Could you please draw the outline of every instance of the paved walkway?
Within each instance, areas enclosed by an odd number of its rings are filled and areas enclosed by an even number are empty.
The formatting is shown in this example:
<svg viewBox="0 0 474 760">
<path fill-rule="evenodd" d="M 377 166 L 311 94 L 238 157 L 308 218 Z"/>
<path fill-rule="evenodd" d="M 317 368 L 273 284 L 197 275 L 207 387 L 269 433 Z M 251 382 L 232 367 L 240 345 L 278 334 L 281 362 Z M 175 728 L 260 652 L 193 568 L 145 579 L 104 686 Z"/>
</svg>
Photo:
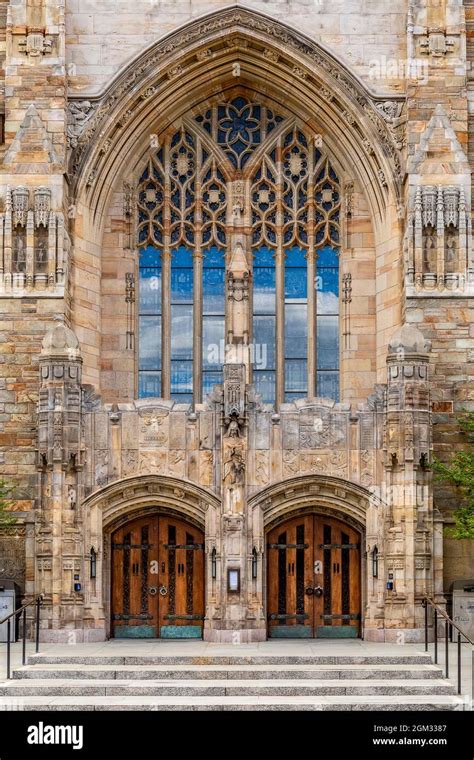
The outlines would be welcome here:
<svg viewBox="0 0 474 760">
<path fill-rule="evenodd" d="M 223 644 L 200 641 L 186 641 L 150 639 L 143 640 L 123 639 L 97 643 L 65 644 L 40 644 L 40 654 L 50 654 L 56 656 L 110 656 L 159 655 L 219 656 L 238 655 L 242 656 L 261 655 L 284 656 L 301 655 L 354 655 L 401 656 L 405 654 L 424 654 L 424 646 L 414 644 L 402 645 L 368 642 L 361 640 L 340 641 L 334 640 L 273 640 L 250 644 Z M 473 696 L 474 649 L 468 645 L 462 645 L 462 691 L 472 702 Z M 450 649 L 450 665 L 449 680 L 457 686 L 457 669 L 456 644 L 451 644 Z M 6 644 L 0 644 L 0 679 L 4 681 L 6 674 Z M 12 644 L 12 668 L 21 665 L 21 643 Z M 440 641 L 438 663 L 444 669 L 444 643 Z M 27 642 L 27 654 L 34 654 L 34 644 Z M 433 644 L 429 648 L 429 652 L 433 657 Z"/>
</svg>

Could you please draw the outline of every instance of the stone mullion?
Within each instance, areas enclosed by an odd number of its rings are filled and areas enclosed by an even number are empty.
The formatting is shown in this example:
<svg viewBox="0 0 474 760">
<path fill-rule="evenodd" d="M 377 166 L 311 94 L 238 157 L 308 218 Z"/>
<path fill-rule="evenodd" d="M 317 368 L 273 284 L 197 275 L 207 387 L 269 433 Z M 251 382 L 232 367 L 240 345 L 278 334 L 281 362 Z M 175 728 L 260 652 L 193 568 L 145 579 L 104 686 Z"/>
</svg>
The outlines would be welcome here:
<svg viewBox="0 0 474 760">
<path fill-rule="evenodd" d="M 437 279 L 438 285 L 444 284 L 445 258 L 445 234 L 444 211 L 444 206 L 443 191 L 442 187 L 439 187 L 437 197 Z"/>
<path fill-rule="evenodd" d="M 167 142 L 164 148 L 164 195 L 163 218 L 163 239 L 162 262 L 162 353 L 161 376 L 161 396 L 166 399 L 170 398 L 171 379 L 170 375 L 171 371 L 171 243 L 170 239 L 171 235 L 170 228 L 171 224 L 170 209 L 171 197 L 169 147 Z"/>
<path fill-rule="evenodd" d="M 196 172 L 195 187 L 195 244 L 193 258 L 193 275 L 194 279 L 193 288 L 193 395 L 194 403 L 201 403 L 202 397 L 202 347 L 203 323 L 202 319 L 203 305 L 203 265 L 202 242 L 202 197 L 201 178 Z M 199 145 L 197 154 L 199 157 L 200 151 L 200 147 Z"/>
<path fill-rule="evenodd" d="M 277 243 L 275 256 L 276 284 L 276 388 L 275 397 L 277 409 L 284 400 L 284 306 L 284 254 L 283 231 L 283 194 L 284 190 L 283 177 L 283 165 L 282 156 L 283 148 L 280 136 L 278 143 L 276 160 L 277 168 L 276 188 L 277 202 L 276 221 Z"/>
<path fill-rule="evenodd" d="M 307 232 L 308 244 L 308 248 L 306 256 L 307 260 L 307 311 L 308 337 L 307 349 L 308 359 L 307 374 L 308 372 L 307 387 L 307 393 L 309 399 L 316 395 L 316 372 L 317 368 L 316 357 L 317 303 L 317 293 L 315 285 L 316 281 L 316 267 L 315 234 L 314 227 L 315 219 L 314 196 L 314 175 L 312 162 L 310 153 L 308 169 L 308 191 L 307 195 L 308 213 Z"/>
<path fill-rule="evenodd" d="M 27 215 L 26 238 L 26 285 L 29 285 L 33 286 L 34 270 L 34 216 L 33 211 L 29 210 Z"/>
<path fill-rule="evenodd" d="M 49 215 L 48 234 L 48 259 L 47 263 L 48 281 L 49 284 L 55 284 L 56 280 L 56 265 L 57 267 L 56 258 L 56 219 L 55 214 L 52 210 Z"/>
</svg>

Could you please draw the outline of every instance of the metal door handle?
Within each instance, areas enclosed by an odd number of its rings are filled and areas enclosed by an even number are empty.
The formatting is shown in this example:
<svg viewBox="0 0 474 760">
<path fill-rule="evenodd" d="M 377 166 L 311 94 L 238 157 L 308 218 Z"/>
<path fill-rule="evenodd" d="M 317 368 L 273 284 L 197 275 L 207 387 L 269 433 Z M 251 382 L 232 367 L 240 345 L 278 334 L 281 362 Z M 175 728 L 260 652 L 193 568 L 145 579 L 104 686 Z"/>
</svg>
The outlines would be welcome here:
<svg viewBox="0 0 474 760">
<path fill-rule="evenodd" d="M 305 594 L 309 596 L 314 595 L 318 597 L 322 596 L 324 593 L 323 587 L 319 586 L 315 587 L 309 586 L 305 589 Z"/>
</svg>

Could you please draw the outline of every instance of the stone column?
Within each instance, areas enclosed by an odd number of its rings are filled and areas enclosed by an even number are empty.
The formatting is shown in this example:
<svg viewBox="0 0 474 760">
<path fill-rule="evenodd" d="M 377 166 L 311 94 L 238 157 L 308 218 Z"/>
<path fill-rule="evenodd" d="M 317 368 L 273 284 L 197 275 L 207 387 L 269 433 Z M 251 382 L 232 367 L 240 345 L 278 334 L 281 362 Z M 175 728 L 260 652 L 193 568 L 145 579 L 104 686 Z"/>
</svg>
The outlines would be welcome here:
<svg viewBox="0 0 474 760">
<path fill-rule="evenodd" d="M 442 551 L 439 541 L 435 540 L 435 520 L 432 501 L 432 479 L 430 464 L 432 447 L 428 367 L 430 344 L 416 327 L 405 325 L 396 331 L 389 344 L 387 360 L 388 376 L 384 447 L 385 471 L 379 510 L 379 531 L 383 542 L 380 551 L 380 571 L 377 583 L 379 596 L 383 593 L 384 611 L 383 627 L 368 619 L 365 638 L 403 643 L 415 642 L 423 639 L 424 612 L 420 604 L 424 595 L 436 593 L 434 580 L 442 563 Z M 443 602 L 442 598 L 435 594 L 436 601 Z"/>
<path fill-rule="evenodd" d="M 40 380 L 38 415 L 38 463 L 40 490 L 39 504 L 36 516 L 34 556 L 35 568 L 35 594 L 44 593 L 44 600 L 41 639 L 45 641 L 65 641 L 73 643 L 84 640 L 83 620 L 84 586 L 87 581 L 86 574 L 89 570 L 85 562 L 82 535 L 82 517 L 78 508 L 81 497 L 81 476 L 84 460 L 84 450 L 81 431 L 81 381 L 82 361 L 78 341 L 73 331 L 60 321 L 48 331 L 43 341 L 39 362 Z"/>
</svg>

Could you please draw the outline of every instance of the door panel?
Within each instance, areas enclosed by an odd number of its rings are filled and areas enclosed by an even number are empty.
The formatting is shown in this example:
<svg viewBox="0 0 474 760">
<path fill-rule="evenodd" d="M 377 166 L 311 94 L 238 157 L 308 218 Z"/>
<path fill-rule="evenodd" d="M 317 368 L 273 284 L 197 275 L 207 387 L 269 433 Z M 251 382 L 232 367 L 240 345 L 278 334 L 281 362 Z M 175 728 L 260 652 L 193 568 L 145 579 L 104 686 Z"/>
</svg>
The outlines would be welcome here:
<svg viewBox="0 0 474 760">
<path fill-rule="evenodd" d="M 311 515 L 289 521 L 268 534 L 268 551 L 269 573 L 268 602 L 270 635 L 274 637 L 310 637 L 312 633 L 312 609 L 306 594 L 306 587 L 312 582 L 313 562 L 313 523 Z"/>
<path fill-rule="evenodd" d="M 269 637 L 331 637 L 342 638 L 358 636 L 360 631 L 360 534 L 354 529 L 338 520 L 317 515 L 309 515 L 291 519 L 268 533 L 268 603 Z"/>
<path fill-rule="evenodd" d="M 115 531 L 112 537 L 112 632 L 115 637 L 129 637 L 201 638 L 204 613 L 204 537 L 200 530 L 181 521 L 166 517 L 153 516 L 136 520 Z"/>
<path fill-rule="evenodd" d="M 139 638 L 156 636 L 158 617 L 158 598 L 156 586 L 156 575 L 153 575 L 153 563 L 158 557 L 158 524 L 155 518 L 142 518 L 119 529 L 112 535 L 112 623 L 114 637 Z"/>
<path fill-rule="evenodd" d="M 160 531 L 159 565 L 160 575 L 160 613 L 159 618 L 160 636 L 166 638 L 201 638 L 204 613 L 204 567 L 203 562 L 204 536 L 200 530 L 170 518 L 159 517 Z"/>
</svg>

